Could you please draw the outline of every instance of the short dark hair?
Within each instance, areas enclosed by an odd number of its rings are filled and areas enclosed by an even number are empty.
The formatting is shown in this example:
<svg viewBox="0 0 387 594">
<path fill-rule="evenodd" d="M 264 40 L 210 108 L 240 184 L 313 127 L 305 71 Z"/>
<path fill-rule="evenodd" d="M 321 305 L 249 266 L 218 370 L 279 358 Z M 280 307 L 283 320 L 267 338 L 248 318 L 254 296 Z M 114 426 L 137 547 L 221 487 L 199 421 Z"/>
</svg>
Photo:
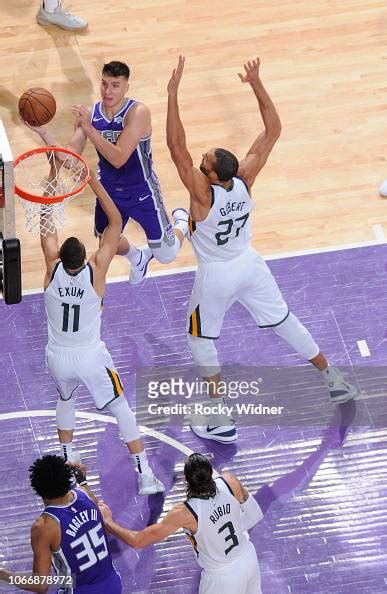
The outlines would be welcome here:
<svg viewBox="0 0 387 594">
<path fill-rule="evenodd" d="M 122 62 L 118 61 L 112 61 L 103 65 L 102 74 L 104 74 L 115 78 L 121 76 L 122 76 L 128 80 L 130 75 L 130 70 L 128 65 Z"/>
<path fill-rule="evenodd" d="M 188 484 L 186 492 L 187 499 L 196 498 L 208 499 L 216 495 L 217 489 L 215 482 L 212 477 L 213 469 L 207 457 L 199 453 L 192 453 L 185 462 L 184 471 L 185 478 Z"/>
<path fill-rule="evenodd" d="M 59 256 L 62 262 L 65 269 L 71 270 L 75 270 L 83 266 L 86 256 L 86 252 L 84 244 L 78 239 L 74 237 L 68 237 L 63 243 L 60 248 Z"/>
<path fill-rule="evenodd" d="M 216 161 L 213 167 L 213 169 L 217 175 L 219 180 L 223 182 L 231 180 L 237 173 L 239 166 L 238 160 L 234 154 L 227 150 L 218 147 L 215 151 Z"/>
<path fill-rule="evenodd" d="M 71 467 L 67 464 L 63 458 L 57 455 L 45 455 L 41 458 L 36 460 L 29 468 L 31 486 L 38 495 L 45 499 L 54 499 L 64 497 L 70 490 L 73 483 L 73 473 Z"/>
</svg>

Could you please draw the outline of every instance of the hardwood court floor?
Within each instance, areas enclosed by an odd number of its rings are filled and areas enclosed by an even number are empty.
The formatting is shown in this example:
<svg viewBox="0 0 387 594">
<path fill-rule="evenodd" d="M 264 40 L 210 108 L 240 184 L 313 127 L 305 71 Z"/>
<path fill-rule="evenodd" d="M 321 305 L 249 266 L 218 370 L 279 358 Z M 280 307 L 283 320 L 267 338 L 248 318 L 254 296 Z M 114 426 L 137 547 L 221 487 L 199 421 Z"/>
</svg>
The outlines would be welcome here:
<svg viewBox="0 0 387 594">
<path fill-rule="evenodd" d="M 258 55 L 261 59 L 262 78 L 277 105 L 283 126 L 282 135 L 254 188 L 257 207 L 253 215 L 255 247 L 264 254 L 368 241 L 374 239 L 373 225 L 380 224 L 387 232 L 387 208 L 377 192 L 378 185 L 387 175 L 385 151 L 386 93 L 386 49 L 387 11 L 383 0 L 242 0 L 236 4 L 230 0 L 146 0 L 85 3 L 73 0 L 72 11 L 89 20 L 89 30 L 78 35 L 55 28 L 42 28 L 34 22 L 38 1 L 3 2 L 0 7 L 0 47 L 2 58 L 0 73 L 0 109 L 15 155 L 37 144 L 37 137 L 17 121 L 17 100 L 23 90 L 31 86 L 44 86 L 57 97 L 58 112 L 51 126 L 60 142 L 67 143 L 72 131 L 71 103 L 90 104 L 99 97 L 99 81 L 101 66 L 112 59 L 128 61 L 132 71 L 130 93 L 150 106 L 153 116 L 153 154 L 168 210 L 188 204 L 187 195 L 177 176 L 165 143 L 166 83 L 180 51 L 187 56 L 186 69 L 180 92 L 181 112 L 194 162 L 199 163 L 202 152 L 214 146 L 225 146 L 242 157 L 262 127 L 255 100 L 249 87 L 240 83 L 237 74 L 245 60 Z M 24 214 L 17 203 L 17 231 L 22 240 L 24 288 L 42 286 L 43 262 L 38 241 L 24 231 Z M 80 234 L 90 251 L 97 246 L 93 237 L 93 196 L 87 192 L 67 208 L 67 224 L 61 235 Z M 185 266 L 195 264 L 189 245 L 183 249 L 173 266 Z M 111 268 L 111 276 L 126 274 L 128 267 L 126 259 L 116 258 Z M 138 245 L 144 242 L 143 232 L 134 224 L 128 225 L 127 233 Z M 91 164 L 96 165 L 95 150 L 89 145 L 85 154 Z M 150 270 L 166 268 L 153 262 Z"/>
</svg>

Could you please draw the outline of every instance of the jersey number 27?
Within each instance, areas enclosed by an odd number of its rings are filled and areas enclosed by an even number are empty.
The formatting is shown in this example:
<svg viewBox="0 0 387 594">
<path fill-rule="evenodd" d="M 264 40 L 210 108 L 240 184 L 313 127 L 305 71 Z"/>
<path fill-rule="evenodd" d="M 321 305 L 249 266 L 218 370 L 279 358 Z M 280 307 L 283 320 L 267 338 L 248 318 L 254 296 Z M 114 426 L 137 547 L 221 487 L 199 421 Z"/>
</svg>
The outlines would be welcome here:
<svg viewBox="0 0 387 594">
<path fill-rule="evenodd" d="M 245 225 L 249 216 L 249 212 L 241 217 L 235 219 L 231 219 L 225 220 L 218 222 L 218 227 L 224 225 L 225 229 L 215 234 L 215 237 L 217 241 L 217 245 L 223 245 L 227 243 L 231 239 L 235 238 L 239 236 L 240 231 Z M 229 237 L 234 226 L 235 224 L 235 234 L 233 237 Z"/>
</svg>

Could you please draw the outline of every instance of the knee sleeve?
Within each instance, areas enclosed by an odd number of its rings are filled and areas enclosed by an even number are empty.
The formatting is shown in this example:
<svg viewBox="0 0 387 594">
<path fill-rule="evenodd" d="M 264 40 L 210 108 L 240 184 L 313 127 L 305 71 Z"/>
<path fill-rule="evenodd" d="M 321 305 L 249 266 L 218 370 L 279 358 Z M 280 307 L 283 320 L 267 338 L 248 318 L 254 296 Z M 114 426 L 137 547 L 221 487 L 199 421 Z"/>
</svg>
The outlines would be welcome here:
<svg viewBox="0 0 387 594">
<path fill-rule="evenodd" d="M 140 433 L 137 427 L 135 415 L 130 408 L 127 401 L 123 395 L 120 396 L 108 404 L 107 407 L 116 419 L 122 437 L 125 443 L 128 443 L 140 438 Z"/>
<path fill-rule="evenodd" d="M 176 235 L 173 235 L 172 240 L 167 241 L 164 237 L 159 247 L 153 247 L 151 243 L 150 245 L 154 258 L 161 263 L 166 264 L 172 262 L 176 257 L 181 247 L 180 242 Z"/>
<path fill-rule="evenodd" d="M 310 360 L 317 356 L 320 351 L 318 346 L 309 332 L 298 319 L 294 314 L 290 313 L 284 322 L 273 328 L 277 335 L 284 339 L 300 356 L 308 360 Z"/>
<path fill-rule="evenodd" d="M 214 340 L 199 337 L 195 337 L 190 334 L 187 335 L 188 344 L 194 360 L 195 364 L 199 366 L 202 377 L 211 377 L 220 373 L 220 369 L 219 362 Z"/>
<path fill-rule="evenodd" d="M 75 425 L 75 405 L 74 400 L 75 399 L 71 398 L 67 400 L 58 399 L 56 407 L 56 416 L 57 428 L 61 430 L 73 430 Z"/>
</svg>

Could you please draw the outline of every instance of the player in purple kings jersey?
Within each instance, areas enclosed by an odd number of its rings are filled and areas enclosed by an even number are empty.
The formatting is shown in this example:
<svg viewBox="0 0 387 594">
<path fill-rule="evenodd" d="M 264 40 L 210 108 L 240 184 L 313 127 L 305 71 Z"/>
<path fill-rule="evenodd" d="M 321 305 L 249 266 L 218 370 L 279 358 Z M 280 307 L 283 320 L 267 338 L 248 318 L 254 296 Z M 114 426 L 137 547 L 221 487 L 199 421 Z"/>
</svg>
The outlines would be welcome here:
<svg viewBox="0 0 387 594">
<path fill-rule="evenodd" d="M 174 260 L 188 232 L 188 212 L 181 208 L 176 209 L 172 212 L 174 227 L 170 222 L 164 206 L 158 179 L 154 170 L 151 149 L 151 116 L 149 108 L 139 101 L 126 98 L 129 87 L 130 69 L 125 63 L 113 61 L 103 66 L 101 85 L 101 100 L 93 105 L 91 112 L 83 105 L 73 105 L 73 111 L 76 117 L 75 130 L 68 147 L 80 155 L 83 151 L 88 138 L 97 150 L 99 158 L 99 174 L 102 185 L 112 198 L 121 214 L 124 228 L 130 218 L 139 223 L 145 232 L 148 244 L 139 249 L 131 243 L 122 235 L 117 251 L 118 255 L 126 256 L 131 264 L 130 283 L 139 284 L 145 276 L 149 262 L 154 256 L 160 263 L 168 263 Z M 107 225 L 106 217 L 97 200 L 95 211 L 95 231 L 97 236 L 101 237 Z M 31 128 L 38 133 L 47 145 L 57 145 L 53 136 L 45 127 Z"/>
<path fill-rule="evenodd" d="M 101 515 L 95 497 L 87 485 L 85 467 L 81 465 L 68 465 L 61 456 L 45 455 L 41 459 L 37 459 L 29 469 L 32 489 L 43 499 L 45 508 L 40 516 L 33 524 L 31 530 L 31 544 L 33 551 L 33 565 L 31 577 L 40 583 L 19 585 L 20 589 L 35 592 L 53 591 L 48 579 L 51 574 L 51 564 L 58 577 L 59 582 L 56 594 L 122 594 L 121 578 L 114 568 L 106 537 L 106 533 Z M 10 584 L 15 582 L 16 573 L 0 568 L 0 580 Z M 74 488 L 74 475 L 80 487 Z"/>
</svg>

